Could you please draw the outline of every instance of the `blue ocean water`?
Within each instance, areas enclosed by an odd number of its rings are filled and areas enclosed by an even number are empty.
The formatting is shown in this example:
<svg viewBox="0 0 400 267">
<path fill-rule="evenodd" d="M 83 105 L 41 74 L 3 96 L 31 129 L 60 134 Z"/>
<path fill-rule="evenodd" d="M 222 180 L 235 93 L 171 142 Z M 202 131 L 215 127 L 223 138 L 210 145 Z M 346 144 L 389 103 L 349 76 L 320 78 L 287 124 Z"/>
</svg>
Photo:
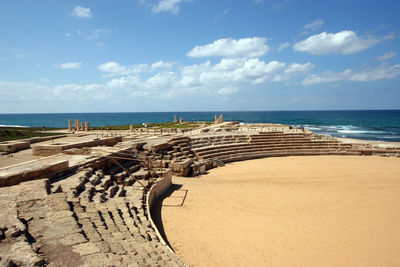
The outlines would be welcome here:
<svg viewBox="0 0 400 267">
<path fill-rule="evenodd" d="M 224 114 L 224 120 L 235 120 L 245 123 L 280 123 L 295 126 L 304 126 L 317 133 L 328 134 L 337 137 L 345 137 L 369 140 L 400 141 L 400 110 L 364 110 L 360 111 L 243 111 L 237 112 L 233 111 L 229 112 L 154 112 L 132 113 L 66 113 L 44 114 L 0 114 L 0 126 L 10 126 L 41 127 L 44 125 L 47 127 L 67 127 L 67 122 L 68 118 L 77 119 L 90 122 L 90 126 L 118 125 L 141 124 L 145 122 L 151 123 L 172 121 L 174 115 L 184 118 L 187 121 L 210 121 L 214 120 L 214 115 Z"/>
</svg>

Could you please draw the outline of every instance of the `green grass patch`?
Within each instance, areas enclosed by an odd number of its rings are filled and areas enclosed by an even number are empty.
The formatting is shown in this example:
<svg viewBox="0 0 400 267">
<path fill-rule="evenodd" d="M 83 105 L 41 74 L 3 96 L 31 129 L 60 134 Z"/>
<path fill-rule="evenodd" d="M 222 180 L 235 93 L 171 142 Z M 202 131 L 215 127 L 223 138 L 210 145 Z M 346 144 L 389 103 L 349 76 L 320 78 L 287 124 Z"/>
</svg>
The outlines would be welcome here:
<svg viewBox="0 0 400 267">
<path fill-rule="evenodd" d="M 147 128 L 156 129 L 185 129 L 192 128 L 192 129 L 200 127 L 207 126 L 213 124 L 213 122 L 207 122 L 185 122 L 181 124 L 172 122 L 156 123 L 147 123 Z M 95 127 L 91 127 L 91 129 L 98 130 L 129 130 L 131 126 L 127 125 L 120 125 L 118 126 L 107 126 Z M 133 125 L 134 128 L 142 128 L 145 126 L 141 125 Z"/>
<path fill-rule="evenodd" d="M 0 142 L 16 140 L 23 139 L 27 139 L 33 137 L 41 137 L 59 135 L 64 133 L 54 133 L 42 132 L 42 128 L 30 128 L 10 127 L 0 127 Z M 47 130 L 56 130 L 56 128 L 47 128 Z"/>
</svg>

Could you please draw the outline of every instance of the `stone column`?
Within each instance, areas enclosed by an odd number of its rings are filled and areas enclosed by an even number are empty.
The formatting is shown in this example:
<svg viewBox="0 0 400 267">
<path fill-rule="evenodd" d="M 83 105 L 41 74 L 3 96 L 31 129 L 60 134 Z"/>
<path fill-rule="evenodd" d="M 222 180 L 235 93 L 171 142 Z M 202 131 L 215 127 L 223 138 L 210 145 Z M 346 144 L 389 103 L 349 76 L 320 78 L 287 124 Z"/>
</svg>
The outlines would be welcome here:
<svg viewBox="0 0 400 267">
<path fill-rule="evenodd" d="M 177 123 L 177 119 L 175 114 L 174 117 L 174 123 Z"/>
<path fill-rule="evenodd" d="M 130 131 L 132 132 L 134 128 L 133 129 L 133 125 L 130 125 Z"/>
<path fill-rule="evenodd" d="M 81 122 L 81 126 L 80 130 L 83 131 L 84 131 L 84 122 Z"/>
<path fill-rule="evenodd" d="M 180 117 L 180 119 L 179 123 L 182 124 L 184 122 L 182 117 Z"/>
<path fill-rule="evenodd" d="M 77 131 L 80 131 L 80 124 L 79 120 L 74 121 L 76 122 L 76 125 L 75 126 Z"/>
<path fill-rule="evenodd" d="M 69 131 L 72 131 L 72 120 L 70 119 L 68 119 L 68 127 Z"/>
<path fill-rule="evenodd" d="M 85 125 L 85 131 L 89 131 L 89 122 L 86 122 Z"/>
</svg>

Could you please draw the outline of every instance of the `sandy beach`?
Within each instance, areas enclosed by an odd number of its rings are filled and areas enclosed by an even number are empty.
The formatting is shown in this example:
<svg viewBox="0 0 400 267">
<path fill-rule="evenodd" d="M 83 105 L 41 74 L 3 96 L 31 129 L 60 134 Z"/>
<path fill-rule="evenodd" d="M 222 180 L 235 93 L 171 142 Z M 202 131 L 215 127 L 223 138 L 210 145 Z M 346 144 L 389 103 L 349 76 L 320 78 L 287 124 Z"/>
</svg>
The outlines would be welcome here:
<svg viewBox="0 0 400 267">
<path fill-rule="evenodd" d="M 212 170 L 198 178 L 173 177 L 173 183 L 183 186 L 163 201 L 162 218 L 164 229 L 169 242 L 177 254 L 190 266 L 400 266 L 400 158 L 348 156 L 315 156 L 303 157 L 268 158 L 234 163 Z"/>
</svg>

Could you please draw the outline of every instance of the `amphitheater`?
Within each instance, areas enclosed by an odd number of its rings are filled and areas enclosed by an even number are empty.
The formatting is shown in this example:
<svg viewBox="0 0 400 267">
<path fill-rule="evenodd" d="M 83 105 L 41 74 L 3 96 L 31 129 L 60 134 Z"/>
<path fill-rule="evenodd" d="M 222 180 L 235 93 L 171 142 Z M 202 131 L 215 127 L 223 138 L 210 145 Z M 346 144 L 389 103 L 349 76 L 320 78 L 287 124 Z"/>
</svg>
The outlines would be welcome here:
<svg viewBox="0 0 400 267">
<path fill-rule="evenodd" d="M 235 122 L 226 122 L 187 131 L 137 129 L 117 132 L 79 132 L 51 138 L 36 138 L 0 144 L 8 153 L 1 156 L 0 183 L 0 266 L 185 266 L 184 262 L 178 257 L 161 236 L 151 215 L 151 211 L 156 199 L 172 186 L 171 175 L 186 176 L 197 176 L 230 162 L 269 157 L 324 155 L 363 155 L 400 156 L 400 148 L 359 143 L 345 143 L 329 136 L 318 135 L 307 130 L 278 124 L 248 125 Z"/>
</svg>

